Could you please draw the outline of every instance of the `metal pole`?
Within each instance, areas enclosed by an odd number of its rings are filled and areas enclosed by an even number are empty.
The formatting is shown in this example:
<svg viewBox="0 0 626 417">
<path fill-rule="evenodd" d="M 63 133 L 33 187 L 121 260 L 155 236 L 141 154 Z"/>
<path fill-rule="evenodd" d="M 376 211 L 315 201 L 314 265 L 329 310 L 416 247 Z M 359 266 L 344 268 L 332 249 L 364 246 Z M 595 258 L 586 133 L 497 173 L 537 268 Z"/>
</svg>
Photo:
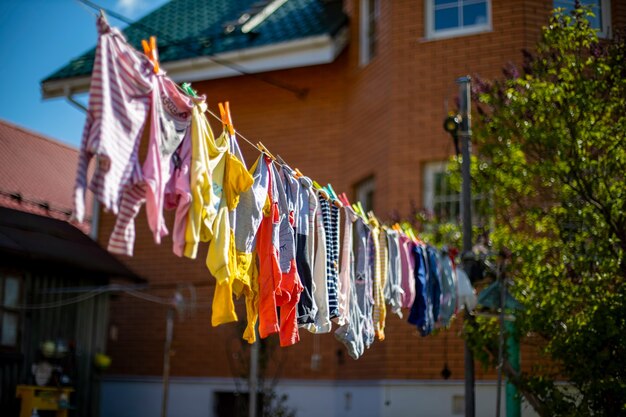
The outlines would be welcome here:
<svg viewBox="0 0 626 417">
<path fill-rule="evenodd" d="M 174 318 L 175 312 L 175 307 L 168 308 L 166 324 L 166 334 L 164 350 L 163 377 L 162 405 L 161 408 L 161 417 L 166 417 L 167 415 L 169 388 L 171 346 L 173 337 Z"/>
<path fill-rule="evenodd" d="M 520 349 L 519 340 L 516 335 L 515 326 L 515 321 L 507 321 L 505 325 L 507 332 L 507 352 L 508 360 L 515 371 L 520 372 Z M 521 399 L 515 386 L 507 379 L 506 386 L 506 417 L 521 417 Z"/>
<path fill-rule="evenodd" d="M 506 290 L 505 281 L 503 278 L 502 266 L 498 264 L 498 277 L 497 278 L 501 285 L 500 290 L 500 298 L 499 327 L 500 331 L 499 335 L 498 358 L 498 368 L 496 412 L 496 417 L 500 417 L 501 413 L 501 402 L 502 380 L 504 356 L 504 351 L 505 315 L 505 308 Z"/>
<path fill-rule="evenodd" d="M 249 417 L 256 417 L 257 409 L 258 381 L 258 370 L 259 348 L 259 339 L 258 330 L 255 325 L 255 332 L 257 332 L 257 341 L 251 345 L 250 358 L 249 392 Z"/>
<path fill-rule="evenodd" d="M 471 182 L 470 160 L 471 152 L 471 98 L 470 96 L 471 76 L 466 76 L 457 79 L 456 81 L 459 86 L 460 108 L 460 114 L 461 118 L 459 136 L 461 141 L 462 153 L 462 179 L 461 208 L 463 232 L 463 255 L 471 253 L 472 247 Z M 473 354 L 466 341 L 464 345 L 465 355 L 465 417 L 475 417 L 474 363 Z M 469 314 L 466 309 L 466 320 Z"/>
</svg>

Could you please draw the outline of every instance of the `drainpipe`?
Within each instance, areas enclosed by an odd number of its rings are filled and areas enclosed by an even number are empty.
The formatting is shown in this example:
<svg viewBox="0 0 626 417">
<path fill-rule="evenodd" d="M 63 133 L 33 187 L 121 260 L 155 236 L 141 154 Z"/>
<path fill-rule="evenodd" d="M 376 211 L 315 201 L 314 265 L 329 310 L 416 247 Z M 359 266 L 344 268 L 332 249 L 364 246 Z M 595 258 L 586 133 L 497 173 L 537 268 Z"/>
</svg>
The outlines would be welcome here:
<svg viewBox="0 0 626 417">
<path fill-rule="evenodd" d="M 100 204 L 98 200 L 94 197 L 92 203 L 91 224 L 89 236 L 96 242 L 98 238 L 98 234 L 100 211 Z M 67 85 L 64 90 L 64 95 L 67 101 L 74 107 L 83 113 L 87 113 L 88 109 L 80 102 L 74 98 L 70 88 Z M 98 160 L 95 161 L 98 163 Z"/>
</svg>

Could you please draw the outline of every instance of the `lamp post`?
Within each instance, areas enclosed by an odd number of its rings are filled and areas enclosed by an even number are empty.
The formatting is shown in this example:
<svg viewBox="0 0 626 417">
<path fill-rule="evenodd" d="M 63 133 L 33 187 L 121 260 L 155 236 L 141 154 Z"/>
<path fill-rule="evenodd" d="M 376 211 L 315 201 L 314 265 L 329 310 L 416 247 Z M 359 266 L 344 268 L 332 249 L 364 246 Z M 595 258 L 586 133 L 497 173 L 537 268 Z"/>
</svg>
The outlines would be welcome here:
<svg viewBox="0 0 626 417">
<path fill-rule="evenodd" d="M 458 115 L 451 115 L 444 120 L 444 129 L 453 136 L 457 155 L 459 154 L 459 138 L 461 143 L 462 164 L 461 169 L 462 176 L 461 207 L 463 246 L 462 258 L 464 263 L 471 258 L 473 243 L 472 245 L 471 184 L 471 174 L 470 169 L 471 159 L 471 99 L 470 95 L 471 87 L 471 76 L 457 78 L 456 82 L 459 86 L 459 93 L 460 103 Z M 465 417 L 475 417 L 475 383 L 473 354 L 466 340 L 464 344 L 465 402 Z M 469 315 L 466 309 L 465 318 L 467 319 Z M 469 272 L 469 268 L 465 265 L 465 270 Z"/>
<path fill-rule="evenodd" d="M 459 138 L 461 142 L 462 164 L 461 170 L 462 174 L 461 207 L 463 238 L 463 259 L 467 258 L 466 254 L 472 254 L 471 191 L 471 174 L 470 169 L 471 159 L 471 99 L 470 94 L 471 84 L 471 80 L 470 76 L 457 78 L 456 82 L 459 84 L 460 112 Z M 466 340 L 464 346 L 465 398 L 465 417 L 475 417 L 475 387 L 474 364 L 473 354 Z M 466 309 L 466 319 L 469 314 Z"/>
</svg>

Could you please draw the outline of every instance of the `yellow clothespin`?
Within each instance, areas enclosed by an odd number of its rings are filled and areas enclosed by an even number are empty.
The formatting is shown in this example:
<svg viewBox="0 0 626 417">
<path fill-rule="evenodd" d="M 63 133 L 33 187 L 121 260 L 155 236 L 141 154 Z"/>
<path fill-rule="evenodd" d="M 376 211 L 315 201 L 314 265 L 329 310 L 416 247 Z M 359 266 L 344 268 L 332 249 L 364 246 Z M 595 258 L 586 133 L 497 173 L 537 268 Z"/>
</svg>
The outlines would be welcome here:
<svg viewBox="0 0 626 417">
<path fill-rule="evenodd" d="M 256 146 L 258 150 L 264 153 L 273 160 L 275 161 L 276 159 L 262 143 L 262 142 L 258 141 Z"/>
<path fill-rule="evenodd" d="M 148 58 L 154 65 L 154 72 L 158 74 L 159 68 L 159 59 L 157 45 L 155 36 L 151 36 L 148 41 L 142 39 L 142 44 L 145 54 Z"/>
<path fill-rule="evenodd" d="M 317 181 L 313 180 L 312 182 L 313 186 L 324 198 L 324 199 L 329 200 L 329 196 L 327 192 Z"/>
<path fill-rule="evenodd" d="M 220 111 L 221 120 L 224 128 L 228 128 L 230 135 L 234 135 L 235 132 L 230 111 L 229 103 L 227 100 L 224 104 L 220 102 L 218 104 Z"/>
</svg>

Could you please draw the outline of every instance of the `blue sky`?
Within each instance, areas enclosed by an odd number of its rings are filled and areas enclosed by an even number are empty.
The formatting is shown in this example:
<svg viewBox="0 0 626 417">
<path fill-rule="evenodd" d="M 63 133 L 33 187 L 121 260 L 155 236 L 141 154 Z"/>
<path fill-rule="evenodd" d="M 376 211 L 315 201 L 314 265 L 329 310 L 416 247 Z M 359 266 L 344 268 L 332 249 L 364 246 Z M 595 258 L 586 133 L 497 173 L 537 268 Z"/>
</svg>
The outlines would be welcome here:
<svg viewBox="0 0 626 417">
<path fill-rule="evenodd" d="M 0 118 L 41 133 L 74 146 L 79 147 L 85 115 L 63 99 L 41 100 L 40 81 L 76 57 L 95 46 L 97 39 L 94 16 L 76 0 L 0 0 Z M 98 4 L 134 20 L 163 4 L 168 0 L 93 0 Z M 109 16 L 109 22 L 113 25 L 123 27 L 123 23 Z M 78 98 L 86 103 L 86 95 Z"/>
</svg>

